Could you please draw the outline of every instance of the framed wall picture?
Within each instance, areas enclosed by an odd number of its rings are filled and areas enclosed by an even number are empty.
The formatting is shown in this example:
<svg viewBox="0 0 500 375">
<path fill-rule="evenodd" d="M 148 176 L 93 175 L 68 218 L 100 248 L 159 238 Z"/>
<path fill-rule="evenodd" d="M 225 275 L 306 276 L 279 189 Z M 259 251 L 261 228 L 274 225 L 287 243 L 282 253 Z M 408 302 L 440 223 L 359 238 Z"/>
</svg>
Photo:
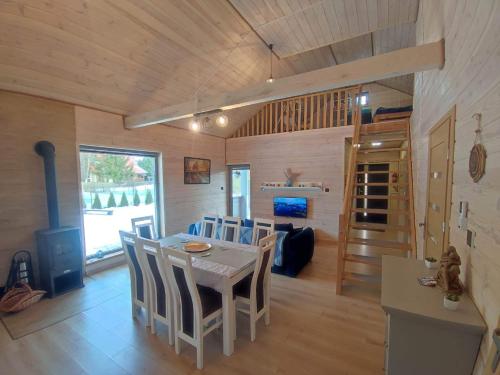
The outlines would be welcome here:
<svg viewBox="0 0 500 375">
<path fill-rule="evenodd" d="M 188 157 L 184 157 L 184 184 L 210 184 L 210 176 L 211 160 L 207 159 L 196 158 Z"/>
</svg>

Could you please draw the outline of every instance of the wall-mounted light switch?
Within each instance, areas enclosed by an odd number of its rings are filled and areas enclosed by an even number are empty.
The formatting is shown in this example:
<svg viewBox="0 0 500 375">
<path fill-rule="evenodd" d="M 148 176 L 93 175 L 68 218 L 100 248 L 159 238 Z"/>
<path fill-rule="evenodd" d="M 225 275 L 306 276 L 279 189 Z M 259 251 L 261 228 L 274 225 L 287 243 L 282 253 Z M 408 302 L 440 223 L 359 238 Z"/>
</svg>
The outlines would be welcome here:
<svg viewBox="0 0 500 375">
<path fill-rule="evenodd" d="M 475 242 L 476 232 L 472 230 L 467 230 L 467 244 L 470 248 L 474 248 L 476 247 Z"/>
<path fill-rule="evenodd" d="M 460 201 L 458 208 L 458 215 L 459 213 L 458 222 L 458 228 L 463 231 L 467 230 L 468 214 L 468 202 L 464 201 Z"/>
</svg>

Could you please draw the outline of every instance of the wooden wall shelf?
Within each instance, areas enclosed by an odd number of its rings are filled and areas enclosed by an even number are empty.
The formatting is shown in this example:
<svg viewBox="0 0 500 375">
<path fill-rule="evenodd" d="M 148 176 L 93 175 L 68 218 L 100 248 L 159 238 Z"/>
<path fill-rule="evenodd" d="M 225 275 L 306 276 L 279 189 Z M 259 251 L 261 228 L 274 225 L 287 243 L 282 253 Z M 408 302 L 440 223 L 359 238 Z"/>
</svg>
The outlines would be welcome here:
<svg viewBox="0 0 500 375">
<path fill-rule="evenodd" d="M 307 186 L 303 187 L 295 186 L 290 187 L 282 186 L 262 186 L 260 187 L 261 191 L 282 191 L 303 192 L 322 192 L 322 187 L 314 186 Z"/>
</svg>

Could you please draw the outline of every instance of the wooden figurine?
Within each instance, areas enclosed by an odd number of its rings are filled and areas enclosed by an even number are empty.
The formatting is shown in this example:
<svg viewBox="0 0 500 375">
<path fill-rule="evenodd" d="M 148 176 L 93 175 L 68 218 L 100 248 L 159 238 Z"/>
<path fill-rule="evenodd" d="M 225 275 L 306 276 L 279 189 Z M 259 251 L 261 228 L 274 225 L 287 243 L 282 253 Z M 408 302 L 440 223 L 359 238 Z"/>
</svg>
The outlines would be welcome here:
<svg viewBox="0 0 500 375">
<path fill-rule="evenodd" d="M 460 271 L 461 260 L 454 246 L 449 246 L 447 251 L 443 253 L 440 262 L 440 268 L 437 275 L 437 283 L 443 290 L 446 293 L 461 295 L 463 292 L 464 287 L 459 277 Z"/>
</svg>

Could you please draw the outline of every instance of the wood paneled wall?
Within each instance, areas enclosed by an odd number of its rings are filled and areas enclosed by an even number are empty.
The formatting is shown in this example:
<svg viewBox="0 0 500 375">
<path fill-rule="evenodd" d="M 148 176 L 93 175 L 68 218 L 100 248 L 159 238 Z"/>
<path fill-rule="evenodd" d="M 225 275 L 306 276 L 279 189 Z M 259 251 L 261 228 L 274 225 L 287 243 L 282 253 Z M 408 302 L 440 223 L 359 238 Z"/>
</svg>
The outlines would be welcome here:
<svg viewBox="0 0 500 375">
<path fill-rule="evenodd" d="M 200 219 L 203 214 L 208 212 L 224 215 L 226 211 L 226 193 L 225 142 L 223 138 L 206 135 L 166 126 L 159 126 L 137 129 L 132 131 L 124 129 L 122 117 L 120 116 L 76 106 L 75 111 L 75 119 L 77 132 L 76 143 L 121 148 L 128 148 L 158 152 L 162 155 L 163 186 L 165 217 L 165 233 L 170 234 L 182 231 L 186 231 L 189 224 Z M 211 160 L 211 183 L 206 185 L 184 185 L 183 165 L 185 156 L 206 158 Z"/>
<path fill-rule="evenodd" d="M 36 154 L 33 147 L 37 141 L 48 140 L 55 145 L 60 218 L 61 225 L 81 226 L 78 189 L 76 143 L 76 131 L 74 119 L 74 107 L 70 105 L 43 99 L 0 91 L 0 146 L 2 153 L 0 165 L 0 215 L 0 286 L 6 282 L 11 256 L 18 250 L 31 250 L 34 261 L 33 267 L 37 269 L 35 240 L 34 235 L 35 230 L 48 227 L 48 222 L 43 164 L 42 158 Z"/>
<path fill-rule="evenodd" d="M 225 139 L 190 132 L 172 127 L 160 126 L 131 131 L 124 130 L 122 116 L 30 96 L 0 91 L 0 146 L 2 150 L 0 192 L 0 285 L 5 284 L 11 257 L 16 250 L 29 249 L 35 257 L 34 267 L 37 271 L 34 231 L 48 226 L 45 189 L 42 159 L 34 152 L 33 147 L 37 141 L 46 139 L 55 144 L 59 203 L 62 225 L 81 226 L 79 189 L 78 146 L 84 144 L 146 150 L 160 152 L 162 157 L 164 193 L 164 205 L 166 222 L 165 230 L 167 234 L 186 230 L 188 224 L 197 220 L 206 212 L 215 212 L 223 215 L 226 211 Z M 183 161 L 184 155 L 211 159 L 211 185 L 183 185 Z"/>
<path fill-rule="evenodd" d="M 318 238 L 336 240 L 338 231 L 338 216 L 341 210 L 343 197 L 345 138 L 352 137 L 353 126 L 335 128 L 317 129 L 306 131 L 227 139 L 226 144 L 226 158 L 228 164 L 251 164 L 251 217 L 273 218 L 273 199 L 274 195 L 299 196 L 307 196 L 309 201 L 308 219 L 275 218 L 277 222 L 293 222 L 295 226 L 310 226 L 315 229 Z M 300 192 L 292 193 L 284 191 L 260 191 L 261 182 L 272 181 L 286 181 L 283 171 L 287 168 L 291 168 L 294 173 L 300 173 L 296 181 L 313 182 L 322 182 L 325 188 L 329 188 L 330 192 Z"/>
<path fill-rule="evenodd" d="M 491 365 L 487 358 L 492 355 L 491 332 L 499 323 L 500 309 L 500 105 L 500 2 L 493 0 L 477 1 L 473 0 L 447 1 L 422 0 L 417 27 L 417 44 L 430 42 L 444 37 L 446 41 L 446 63 L 443 69 L 416 74 L 415 81 L 413 124 L 413 144 L 415 180 L 423 182 L 415 185 L 417 222 L 422 222 L 425 216 L 426 190 L 428 174 L 428 130 L 456 103 L 456 136 L 450 241 L 458 250 L 462 258 L 462 276 L 477 306 L 487 323 L 490 330 L 486 335 L 475 372 L 481 375 L 486 367 Z M 485 176 L 476 185 L 468 175 L 468 159 L 475 135 L 476 121 L 471 118 L 474 113 L 482 113 L 483 142 L 488 154 Z M 466 233 L 457 229 L 457 207 L 460 201 L 469 201 L 469 228 L 477 233 L 475 249 L 469 249 L 466 244 Z M 423 254 L 423 234 L 421 229 L 418 236 L 419 254 Z"/>
</svg>

